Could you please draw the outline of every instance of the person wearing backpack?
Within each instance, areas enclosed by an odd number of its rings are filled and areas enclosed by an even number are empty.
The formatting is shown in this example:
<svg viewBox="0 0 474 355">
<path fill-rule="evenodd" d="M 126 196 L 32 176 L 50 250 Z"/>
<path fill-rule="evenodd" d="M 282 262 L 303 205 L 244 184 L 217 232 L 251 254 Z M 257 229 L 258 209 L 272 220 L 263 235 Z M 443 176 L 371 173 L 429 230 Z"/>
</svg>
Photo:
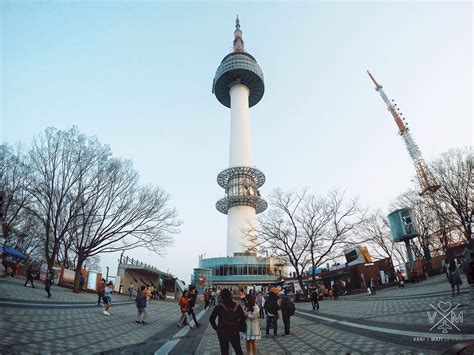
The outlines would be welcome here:
<svg viewBox="0 0 474 355">
<path fill-rule="evenodd" d="M 278 311 L 280 310 L 280 306 L 278 304 L 278 297 L 274 291 L 270 291 L 269 294 L 268 298 L 265 302 L 265 307 L 264 305 L 267 320 L 266 325 L 266 337 L 267 335 L 268 337 L 270 328 L 273 327 L 274 331 L 274 335 L 277 336 L 277 331 Z"/>
<path fill-rule="evenodd" d="M 288 296 L 284 294 L 280 296 L 280 305 L 285 332 L 284 335 L 290 335 L 290 317 L 294 315 L 295 313 L 295 306 L 293 302 L 288 298 Z"/>
<path fill-rule="evenodd" d="M 225 355 L 229 355 L 229 341 L 237 355 L 243 355 L 240 342 L 240 336 L 239 332 L 245 332 L 246 326 L 246 317 L 240 305 L 234 302 L 233 303 L 231 292 L 227 289 L 223 289 L 220 294 L 222 302 L 215 307 L 210 317 L 209 321 L 212 327 L 217 333 L 221 350 L 221 354 Z M 216 324 L 216 318 L 218 318 L 218 324 Z"/>
</svg>

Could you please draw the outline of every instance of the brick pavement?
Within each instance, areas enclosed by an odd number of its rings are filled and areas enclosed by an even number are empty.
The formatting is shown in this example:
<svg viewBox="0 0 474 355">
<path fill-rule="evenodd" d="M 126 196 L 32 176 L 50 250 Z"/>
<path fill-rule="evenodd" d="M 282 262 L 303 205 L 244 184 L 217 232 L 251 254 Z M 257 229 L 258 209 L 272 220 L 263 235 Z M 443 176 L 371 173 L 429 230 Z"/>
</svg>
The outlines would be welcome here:
<svg viewBox="0 0 474 355">
<path fill-rule="evenodd" d="M 173 337 L 177 332 L 175 324 L 179 316 L 177 304 L 170 302 L 152 301 L 149 307 L 150 325 L 144 326 L 133 323 L 137 308 L 132 304 L 113 305 L 109 317 L 104 316 L 99 308 L 93 305 L 97 297 L 93 294 L 73 294 L 71 290 L 54 287 L 53 291 L 54 299 L 48 300 L 43 289 L 24 288 L 20 280 L 0 279 L 0 329 L 4 330 L 0 339 L 2 353 L 74 352 L 81 353 L 107 352 L 112 354 L 153 353 Z M 263 337 L 258 343 L 260 354 L 300 354 L 345 353 L 358 354 L 438 353 L 449 348 L 454 342 L 418 342 L 406 336 L 382 333 L 370 330 L 351 327 L 342 321 L 397 330 L 427 332 L 429 325 L 426 312 L 430 303 L 445 301 L 461 303 L 465 321 L 460 326 L 463 332 L 474 333 L 474 325 L 471 306 L 472 296 L 467 285 L 463 285 L 461 296 L 452 298 L 444 276 L 438 276 L 427 281 L 400 289 L 388 289 L 378 292 L 376 296 L 358 295 L 341 297 L 338 301 L 326 300 L 321 302 L 321 310 L 312 312 L 309 302 L 297 304 L 297 314 L 291 318 L 293 334 L 289 337 Z M 219 354 L 218 338 L 207 320 L 210 314 L 209 310 L 202 318 L 203 327 L 195 331 L 190 331 L 173 347 L 172 354 Z M 23 307 L 23 303 L 15 308 L 1 303 L 3 299 L 32 303 L 46 302 L 39 306 Z M 84 308 L 68 307 L 57 309 L 50 308 L 57 304 L 65 304 L 70 301 L 74 305 L 83 304 Z M 113 300 L 127 300 L 127 296 L 115 295 Z M 315 318 L 311 315 L 323 316 L 333 321 Z M 284 330 L 280 320 L 279 335 Z M 263 334 L 265 323 L 261 321 Z"/>
</svg>

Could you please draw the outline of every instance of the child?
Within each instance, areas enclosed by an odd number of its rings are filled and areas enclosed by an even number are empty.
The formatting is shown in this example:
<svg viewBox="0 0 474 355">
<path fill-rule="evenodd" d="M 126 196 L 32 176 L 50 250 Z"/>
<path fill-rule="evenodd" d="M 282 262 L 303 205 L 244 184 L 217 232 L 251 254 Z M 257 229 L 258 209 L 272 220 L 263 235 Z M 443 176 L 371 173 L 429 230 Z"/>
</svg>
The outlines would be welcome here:
<svg viewBox="0 0 474 355">
<path fill-rule="evenodd" d="M 104 315 L 108 316 L 111 314 L 108 312 L 111 306 L 111 300 L 113 289 L 113 283 L 110 281 L 107 285 L 104 290 L 104 295 L 102 300 L 104 304 L 104 312 L 103 310 Z"/>
</svg>

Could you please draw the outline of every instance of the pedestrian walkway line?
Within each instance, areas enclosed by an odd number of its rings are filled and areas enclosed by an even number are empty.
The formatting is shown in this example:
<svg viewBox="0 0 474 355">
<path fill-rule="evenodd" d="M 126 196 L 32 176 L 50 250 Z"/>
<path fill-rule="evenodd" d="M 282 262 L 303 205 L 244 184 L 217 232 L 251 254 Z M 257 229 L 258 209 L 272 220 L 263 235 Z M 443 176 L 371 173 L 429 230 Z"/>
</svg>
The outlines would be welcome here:
<svg viewBox="0 0 474 355">
<path fill-rule="evenodd" d="M 0 306 L 6 306 L 30 308 L 90 308 L 97 307 L 97 303 L 32 303 L 26 302 L 4 301 L 0 301 Z M 131 301 L 117 301 L 112 304 L 117 306 L 124 305 L 128 305 L 134 303 Z"/>
<path fill-rule="evenodd" d="M 168 341 L 162 346 L 153 354 L 158 355 L 166 355 L 170 353 L 172 349 L 176 346 L 181 339 L 183 337 L 188 333 L 190 329 L 189 327 L 185 327 L 180 330 L 174 335 L 172 339 Z M 197 314 L 196 318 L 199 322 L 199 320 L 203 315 L 207 311 L 203 309 L 199 314 Z"/>
<path fill-rule="evenodd" d="M 396 329 L 386 328 L 366 325 L 347 321 L 343 321 L 330 318 L 300 311 L 295 312 L 297 313 L 314 318 L 326 321 L 331 323 L 335 323 L 355 328 L 365 329 L 366 330 L 390 334 L 400 335 L 409 337 L 434 338 L 439 338 L 445 340 L 474 340 L 474 334 L 452 334 L 432 333 L 412 331 L 407 331 Z"/>
</svg>

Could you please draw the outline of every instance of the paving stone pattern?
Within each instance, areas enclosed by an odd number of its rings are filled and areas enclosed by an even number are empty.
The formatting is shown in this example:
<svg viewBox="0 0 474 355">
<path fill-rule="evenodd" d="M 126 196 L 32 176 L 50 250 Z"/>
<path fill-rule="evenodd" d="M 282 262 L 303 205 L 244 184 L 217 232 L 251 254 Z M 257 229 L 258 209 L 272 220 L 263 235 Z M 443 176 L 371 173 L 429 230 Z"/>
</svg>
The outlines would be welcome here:
<svg viewBox="0 0 474 355">
<path fill-rule="evenodd" d="M 148 305 L 150 325 L 135 324 L 136 307 L 130 303 L 112 305 L 111 316 L 102 315 L 102 309 L 94 305 L 97 299 L 95 294 L 74 294 L 71 290 L 58 287 L 53 287 L 53 298 L 48 300 L 44 289 L 23 287 L 24 279 L 0 279 L 0 326 L 2 330 L 0 345 L 2 353 L 105 353 L 109 354 L 154 353 L 177 333 L 176 322 L 179 318 L 179 308 L 175 302 L 153 301 Z M 350 327 L 339 322 L 341 320 L 384 328 L 428 332 L 429 326 L 426 311 L 430 309 L 430 305 L 448 301 L 454 304 L 460 303 L 464 316 L 464 321 L 460 326 L 463 332 L 474 333 L 471 289 L 464 283 L 461 296 L 452 297 L 446 278 L 442 275 L 414 285 L 382 290 L 374 296 L 363 295 L 343 296 L 338 301 L 323 300 L 319 311 L 313 311 L 309 303 L 297 303 L 297 314 L 291 318 L 291 337 L 282 337 L 283 325 L 280 319 L 278 336 L 263 337 L 258 342 L 259 354 L 332 354 L 336 353 L 367 354 L 388 354 L 413 353 L 440 354 L 454 344 L 453 342 L 416 342 L 409 337 Z M 208 310 L 201 319 L 202 327 L 188 333 L 178 341 L 171 354 L 220 354 L 218 338 L 207 320 L 212 310 Z M 114 302 L 127 301 L 128 296 L 114 295 Z M 313 318 L 310 313 L 336 320 L 336 322 Z M 262 320 L 260 325 L 264 336 L 266 323 Z M 13 306 L 6 304 L 5 300 L 19 303 Z M 240 343 L 245 350 L 245 341 Z"/>
</svg>

